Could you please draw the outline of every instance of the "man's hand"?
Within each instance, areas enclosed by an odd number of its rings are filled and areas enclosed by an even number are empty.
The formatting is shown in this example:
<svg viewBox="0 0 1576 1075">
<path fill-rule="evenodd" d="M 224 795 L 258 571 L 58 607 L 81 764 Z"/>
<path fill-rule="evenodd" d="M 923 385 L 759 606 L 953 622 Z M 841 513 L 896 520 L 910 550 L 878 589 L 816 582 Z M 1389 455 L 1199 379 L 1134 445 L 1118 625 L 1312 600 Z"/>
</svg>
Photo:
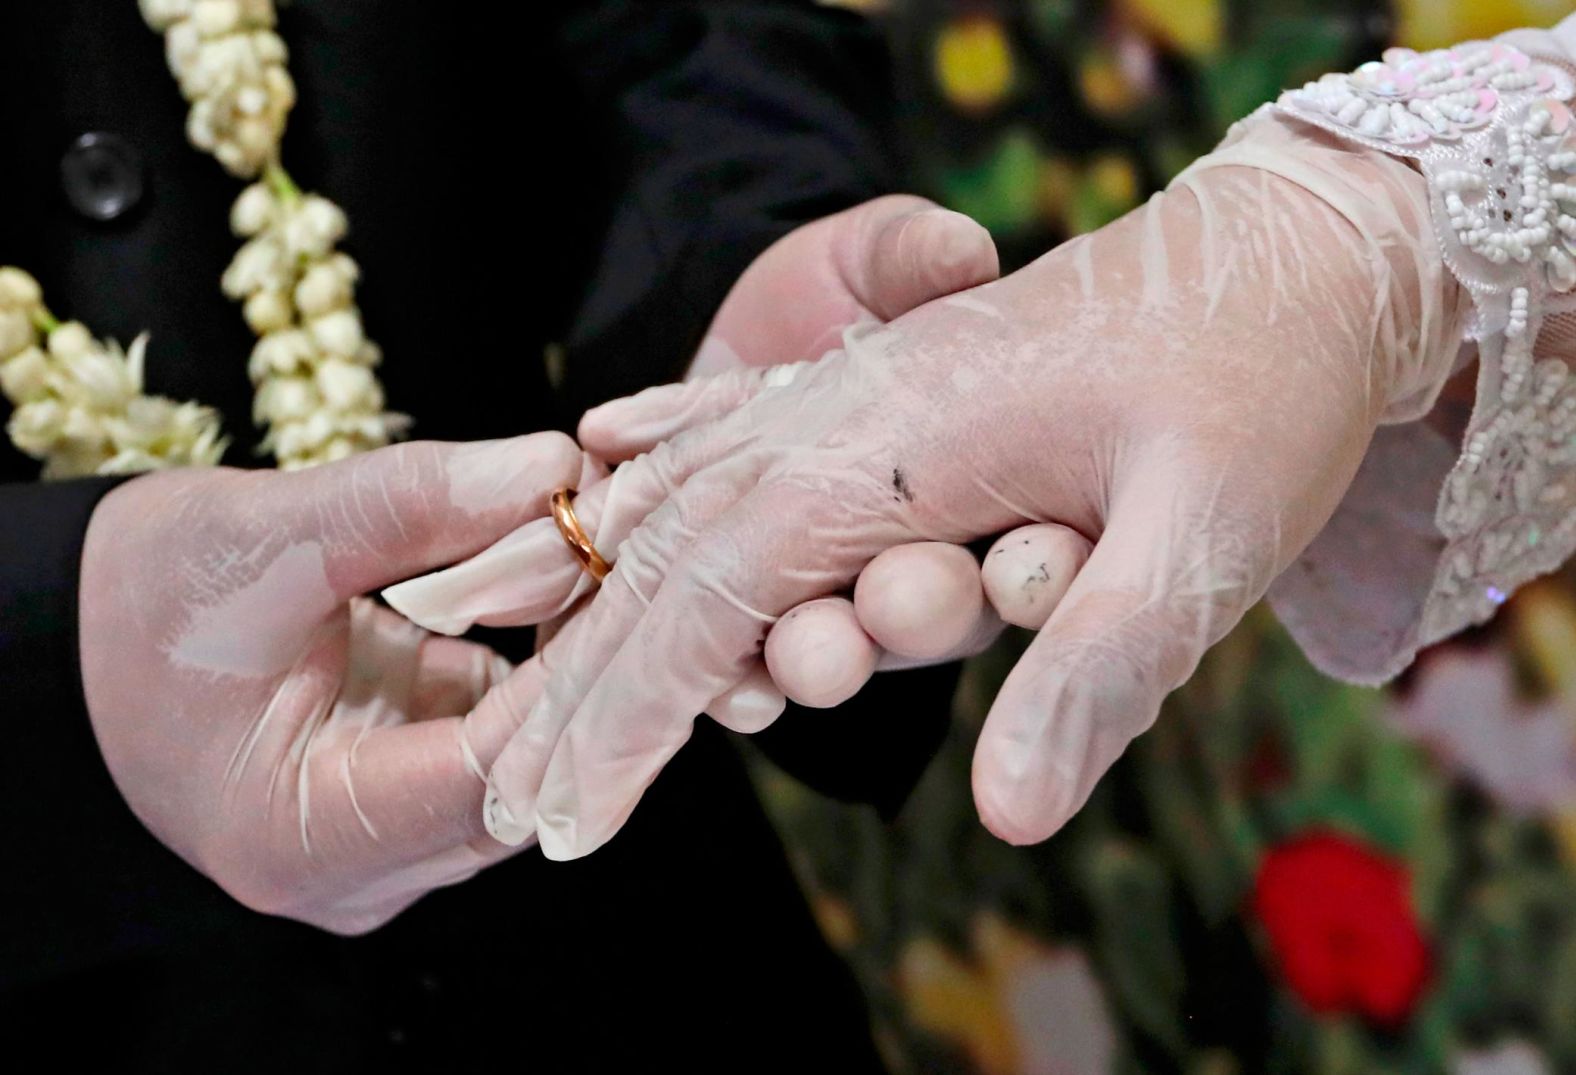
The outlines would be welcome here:
<svg viewBox="0 0 1576 1075">
<path fill-rule="evenodd" d="M 541 684 L 538 659 L 516 670 L 480 644 L 428 634 L 361 595 L 384 585 L 462 559 L 545 512 L 549 491 L 579 479 L 584 458 L 569 437 L 546 432 L 512 440 L 463 445 L 410 443 L 302 473 L 183 470 L 147 475 L 110 492 L 92 517 L 83 557 L 80 606 L 80 655 L 92 724 L 109 769 L 128 804 L 153 834 L 247 906 L 349 934 L 375 928 L 432 888 L 462 880 L 509 851 L 487 836 L 482 824 L 483 775 L 534 700 Z"/>
</svg>

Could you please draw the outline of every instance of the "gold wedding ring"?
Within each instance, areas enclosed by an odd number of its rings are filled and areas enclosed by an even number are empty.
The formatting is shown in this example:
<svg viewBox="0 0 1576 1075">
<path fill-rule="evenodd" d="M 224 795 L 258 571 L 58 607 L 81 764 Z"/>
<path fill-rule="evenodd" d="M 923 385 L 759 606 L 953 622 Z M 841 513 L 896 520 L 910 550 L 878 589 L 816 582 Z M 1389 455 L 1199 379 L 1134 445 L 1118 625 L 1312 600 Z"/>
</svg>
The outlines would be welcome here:
<svg viewBox="0 0 1576 1075">
<path fill-rule="evenodd" d="M 573 510 L 572 499 L 576 494 L 575 489 L 561 488 L 553 492 L 550 499 L 551 513 L 561 535 L 582 568 L 598 582 L 602 581 L 611 570 L 609 562 L 603 558 L 585 532 Z"/>
</svg>

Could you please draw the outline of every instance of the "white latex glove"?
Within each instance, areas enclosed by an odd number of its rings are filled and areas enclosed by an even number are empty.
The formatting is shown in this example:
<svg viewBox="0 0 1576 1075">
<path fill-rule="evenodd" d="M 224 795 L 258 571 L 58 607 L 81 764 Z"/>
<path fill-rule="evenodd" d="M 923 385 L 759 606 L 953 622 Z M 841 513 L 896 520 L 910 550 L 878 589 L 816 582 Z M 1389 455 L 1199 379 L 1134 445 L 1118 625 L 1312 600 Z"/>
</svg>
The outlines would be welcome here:
<svg viewBox="0 0 1576 1075">
<path fill-rule="evenodd" d="M 1290 121 L 1261 115 L 1164 194 L 1117 223 L 1058 249 L 1012 277 L 925 306 L 881 329 L 851 332 L 842 351 L 819 362 L 732 381 L 653 390 L 588 414 L 580 436 L 598 446 L 684 407 L 724 416 L 676 435 L 614 476 L 656 509 L 631 534 L 531 714 L 490 771 L 495 817 L 533 818 L 546 855 L 569 859 L 593 851 L 619 828 L 662 765 L 687 739 L 695 714 L 753 665 L 770 624 L 798 603 L 846 588 L 882 550 L 918 539 L 962 542 L 1028 522 L 1056 522 L 1098 539 L 1093 553 L 996 700 L 975 755 L 975 798 L 986 825 L 1014 843 L 1044 839 L 1065 822 L 1129 741 L 1152 723 L 1162 701 L 1319 530 L 1348 484 L 1378 421 L 1421 414 L 1450 371 L 1464 304 L 1433 250 L 1422 178 L 1404 162 L 1345 147 Z"/>
<path fill-rule="evenodd" d="M 761 368 L 826 352 L 851 325 L 885 321 L 937 297 L 960 291 L 997 277 L 996 252 L 987 232 L 967 218 L 918 197 L 893 194 L 800 227 L 764 252 L 738 280 L 715 317 L 692 367 L 691 378 L 734 372 L 750 385 Z M 863 584 L 859 607 L 873 622 L 863 627 L 850 600 L 829 599 L 774 629 L 766 667 L 755 665 L 707 706 L 707 713 L 735 731 L 759 731 L 780 715 L 787 697 L 808 705 L 833 706 L 854 695 L 877 667 L 896 667 L 977 653 L 999 633 L 1001 623 L 976 600 L 970 613 L 945 601 L 946 593 L 980 589 L 973 559 L 950 546 L 931 546 L 913 562 L 918 569 Z M 512 626 L 543 623 L 566 611 L 590 589 L 550 519 L 532 523 L 466 563 L 388 589 L 387 601 L 414 622 L 443 633 L 459 634 L 473 625 Z M 649 493 L 619 496 L 619 483 L 582 484 L 576 515 L 609 558 L 652 500 Z M 719 396 L 706 392 L 681 399 L 670 413 L 645 412 L 639 421 L 598 447 L 614 463 L 652 447 L 667 431 L 700 421 Z M 914 617 L 905 597 L 915 579 L 929 579 L 943 606 Z"/>
<path fill-rule="evenodd" d="M 133 811 L 157 838 L 247 906 L 348 934 L 372 929 L 433 888 L 461 880 L 508 853 L 482 829 L 483 775 L 539 692 L 540 659 L 516 669 L 483 645 L 430 635 L 360 594 L 473 554 L 544 511 L 550 490 L 580 478 L 583 453 L 562 434 L 543 433 L 517 439 L 464 445 L 410 443 L 301 473 L 183 470 L 140 477 L 110 492 L 95 511 L 86 536 L 80 590 L 80 657 L 92 724 L 109 771 Z"/>
</svg>

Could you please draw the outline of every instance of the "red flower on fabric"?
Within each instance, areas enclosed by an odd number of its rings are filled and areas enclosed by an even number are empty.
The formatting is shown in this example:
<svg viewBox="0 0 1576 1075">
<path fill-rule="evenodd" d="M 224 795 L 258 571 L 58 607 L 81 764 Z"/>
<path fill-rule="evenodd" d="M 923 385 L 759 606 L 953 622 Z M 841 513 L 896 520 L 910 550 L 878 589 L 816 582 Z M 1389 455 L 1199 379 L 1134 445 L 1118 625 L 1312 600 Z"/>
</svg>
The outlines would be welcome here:
<svg viewBox="0 0 1576 1075">
<path fill-rule="evenodd" d="M 1271 849 L 1264 857 L 1255 883 L 1254 912 L 1265 928 L 1286 981 L 1309 1008 L 1318 1013 L 1356 1012 L 1385 1027 L 1398 1025 L 1409 1016 L 1430 977 L 1430 958 L 1411 903 L 1409 874 L 1402 866 L 1348 836 L 1327 829 L 1306 833 Z"/>
</svg>

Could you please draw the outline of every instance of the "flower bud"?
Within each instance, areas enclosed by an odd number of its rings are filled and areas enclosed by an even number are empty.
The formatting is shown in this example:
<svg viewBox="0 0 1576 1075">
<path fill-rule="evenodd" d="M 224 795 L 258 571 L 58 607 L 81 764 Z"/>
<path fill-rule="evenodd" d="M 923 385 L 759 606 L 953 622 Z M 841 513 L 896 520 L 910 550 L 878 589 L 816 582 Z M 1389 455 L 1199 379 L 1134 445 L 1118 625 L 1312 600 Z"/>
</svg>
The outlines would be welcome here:
<svg viewBox="0 0 1576 1075">
<path fill-rule="evenodd" d="M 51 399 L 44 399 L 25 404 L 14 411 L 7 425 L 8 434 L 19 450 L 32 457 L 41 458 L 46 455 L 60 437 L 65 418 L 65 409 L 59 402 Z"/>
<path fill-rule="evenodd" d="M 243 316 L 252 330 L 260 336 L 286 329 L 292 324 L 293 312 L 290 302 L 283 293 L 271 290 L 262 290 L 253 293 L 246 301 L 243 308 Z"/>
<path fill-rule="evenodd" d="M 0 309 L 0 358 L 8 357 L 35 344 L 38 334 L 27 312 L 19 309 Z"/>
<path fill-rule="evenodd" d="M 32 276 L 19 268 L 8 266 L 0 268 L 0 308 L 11 307 L 29 309 L 42 304 L 42 294 L 40 286 Z"/>
<path fill-rule="evenodd" d="M 347 308 L 334 311 L 314 319 L 309 323 L 308 327 L 314 342 L 326 352 L 348 358 L 357 355 L 365 341 L 359 313 L 355 310 Z"/>
<path fill-rule="evenodd" d="M 152 29 L 163 32 L 176 23 L 190 16 L 194 0 L 139 0 L 139 6 L 144 19 Z"/>
<path fill-rule="evenodd" d="M 310 378 L 297 376 L 271 378 L 264 382 L 254 398 L 253 420 L 259 424 L 274 424 L 304 420 L 321 405 L 321 396 Z"/>
<path fill-rule="evenodd" d="M 303 317 L 311 318 L 320 316 L 349 304 L 352 296 L 353 276 L 349 276 L 341 267 L 337 258 L 314 264 L 304 275 L 294 291 L 295 302 Z"/>
<path fill-rule="evenodd" d="M 284 244 L 294 257 L 320 258 L 325 256 L 347 231 L 348 223 L 342 210 L 333 203 L 318 195 L 305 195 L 284 224 Z"/>
<path fill-rule="evenodd" d="M 231 138 L 248 160 L 254 162 L 259 167 L 267 160 L 278 140 L 278 133 L 267 119 L 259 116 L 247 115 L 235 122 L 232 129 Z"/>
<path fill-rule="evenodd" d="M 186 129 L 187 139 L 196 147 L 205 151 L 214 151 L 220 142 L 214 120 L 214 108 L 208 100 L 202 99 L 194 103 L 187 116 Z"/>
<path fill-rule="evenodd" d="M 95 349 L 96 344 L 86 326 L 79 322 L 72 321 L 61 324 L 49 334 L 47 342 L 49 353 L 58 360 L 66 360 L 79 356 Z"/>
<path fill-rule="evenodd" d="M 264 235 L 250 240 L 239 249 L 221 278 L 221 286 L 226 295 L 233 299 L 241 299 L 257 291 L 267 288 L 283 290 L 288 280 L 288 265 L 283 251 L 270 236 Z"/>
<path fill-rule="evenodd" d="M 107 444 L 109 440 L 108 432 L 102 416 L 90 407 L 75 404 L 67 406 L 65 412 L 59 435 L 61 439 L 83 449 L 97 448 Z"/>
<path fill-rule="evenodd" d="M 275 206 L 272 194 L 263 183 L 255 183 L 246 187 L 232 206 L 230 220 L 231 229 L 237 236 L 250 237 L 255 236 L 267 228 L 271 222 Z"/>
<path fill-rule="evenodd" d="M 381 406 L 377 382 L 370 370 L 342 359 L 330 358 L 319 366 L 315 374 L 316 382 L 327 405 L 340 412 L 361 409 L 378 410 Z"/>
<path fill-rule="evenodd" d="M 263 77 L 265 86 L 270 98 L 272 114 L 281 126 L 286 115 L 294 106 L 297 100 L 297 91 L 293 80 L 286 69 L 274 62 L 265 69 Z M 279 63 L 283 63 L 283 49 L 281 43 Z M 278 41 L 278 37 L 273 37 L 273 41 Z"/>
<path fill-rule="evenodd" d="M 262 382 L 267 377 L 288 374 L 309 366 L 316 354 L 316 350 L 309 336 L 301 330 L 292 329 L 286 331 L 269 334 L 261 338 L 254 348 L 248 363 L 248 372 L 253 384 Z"/>
<path fill-rule="evenodd" d="M 165 36 L 165 43 L 167 64 L 180 82 L 184 91 L 189 72 L 194 64 L 201 49 L 201 39 L 195 26 L 189 21 L 181 21 L 172 25 Z"/>
<path fill-rule="evenodd" d="M 287 48 L 282 38 L 270 30 L 259 30 L 251 35 L 252 48 L 259 61 L 266 65 L 275 66 L 284 64 L 288 58 Z M 272 26 L 274 21 L 271 3 L 259 5 L 268 8 L 266 24 Z M 265 21 L 260 16 L 248 14 L 248 23 L 261 24 Z"/>
<path fill-rule="evenodd" d="M 8 398 L 18 403 L 26 403 L 42 397 L 47 389 L 48 359 L 42 350 L 32 345 L 6 359 L 0 360 L 0 391 Z"/>
<path fill-rule="evenodd" d="M 237 0 L 196 0 L 192 7 L 191 20 L 203 38 L 211 38 L 230 33 L 239 28 L 241 20 L 241 8 Z"/>
<path fill-rule="evenodd" d="M 60 359 L 59 377 L 55 385 L 57 392 L 64 398 L 81 402 L 96 410 L 116 410 L 137 395 L 137 387 L 130 378 L 126 364 L 117 357 L 104 350 L 95 348 Z"/>
</svg>

